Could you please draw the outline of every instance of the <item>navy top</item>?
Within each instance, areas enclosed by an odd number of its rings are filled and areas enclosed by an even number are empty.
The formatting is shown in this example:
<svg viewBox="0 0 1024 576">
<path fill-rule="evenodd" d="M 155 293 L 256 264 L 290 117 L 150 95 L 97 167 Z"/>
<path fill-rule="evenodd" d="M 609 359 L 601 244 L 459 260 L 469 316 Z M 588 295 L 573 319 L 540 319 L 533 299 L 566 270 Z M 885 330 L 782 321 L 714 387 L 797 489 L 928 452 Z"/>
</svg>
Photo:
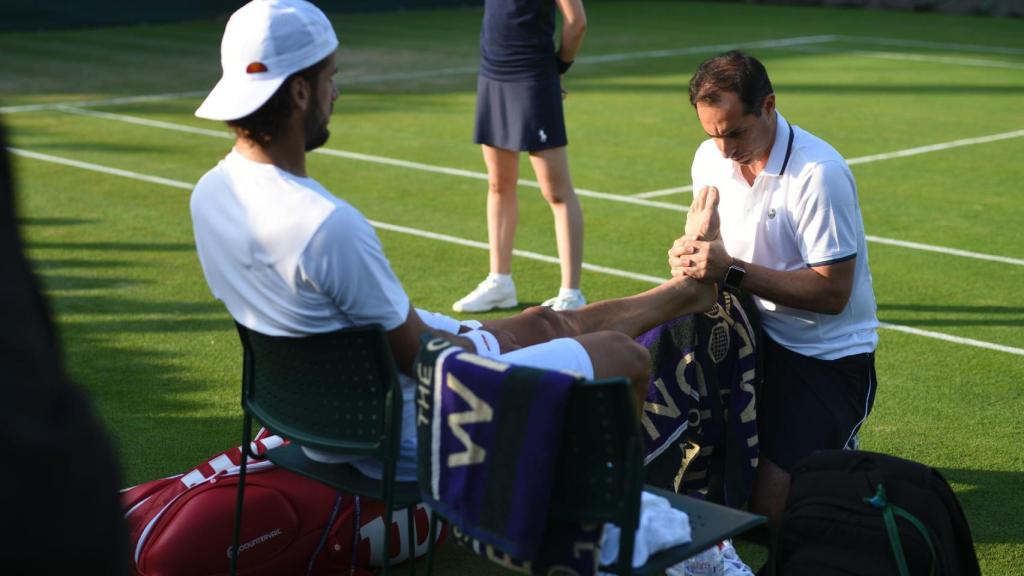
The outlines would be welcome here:
<svg viewBox="0 0 1024 576">
<path fill-rule="evenodd" d="M 522 81 L 557 77 L 553 36 L 555 29 L 555 0 L 486 0 L 480 39 L 481 59 L 480 72 L 483 76 L 500 81 Z"/>
</svg>

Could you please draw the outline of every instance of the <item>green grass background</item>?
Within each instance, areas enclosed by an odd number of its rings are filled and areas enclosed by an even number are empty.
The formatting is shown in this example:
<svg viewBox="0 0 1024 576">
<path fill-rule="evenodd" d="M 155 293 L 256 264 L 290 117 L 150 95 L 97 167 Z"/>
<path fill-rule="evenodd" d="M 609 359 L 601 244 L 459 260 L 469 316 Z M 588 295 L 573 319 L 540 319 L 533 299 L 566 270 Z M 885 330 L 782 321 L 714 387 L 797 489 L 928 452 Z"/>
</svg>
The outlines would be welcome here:
<svg viewBox="0 0 1024 576">
<path fill-rule="evenodd" d="M 188 191 L 24 158 L 16 158 L 22 230 L 33 262 L 56 312 L 69 371 L 89 393 L 119 450 L 126 485 L 181 471 L 238 442 L 240 351 L 230 318 L 206 288 L 194 250 L 188 211 Z M 799 47 L 753 49 L 767 65 L 786 119 L 828 140 L 848 158 L 1023 129 L 1024 120 L 1024 22 L 1013 19 L 801 7 L 633 1 L 587 3 L 589 28 L 582 56 L 753 42 L 812 35 L 842 34 L 838 41 Z M 1024 574 L 1024 390 L 1024 357 L 882 329 L 877 357 L 879 386 L 875 408 L 861 436 L 865 446 L 939 467 L 958 493 L 971 525 L 985 574 Z M 481 154 L 471 141 L 475 85 L 474 73 L 453 71 L 408 78 L 412 72 L 473 68 L 477 63 L 480 9 L 331 15 L 341 40 L 339 89 L 328 147 L 483 173 Z M 88 108 L 228 133 L 216 124 L 195 119 L 191 113 L 218 77 L 222 19 L 161 25 L 0 35 L 4 72 L 0 77 L 0 106 L 69 102 L 158 93 L 197 92 L 177 99 Z M 693 68 L 713 50 L 691 55 L 575 65 L 566 82 L 572 173 L 578 188 L 628 194 L 689 184 L 689 161 L 704 136 L 687 102 L 685 87 Z M 1024 137 L 854 166 L 868 235 L 1023 259 L 1021 184 L 1024 179 Z M 868 248 L 881 321 L 1024 349 L 1023 266 L 871 243 Z M 16 148 L 192 183 L 228 151 L 231 141 L 49 109 L 3 113 Z M 486 242 L 484 181 L 313 154 L 309 172 L 371 219 Z M 665 251 L 682 229 L 683 213 L 583 197 L 586 226 L 586 262 L 656 276 L 666 276 Z M 386 253 L 416 305 L 443 312 L 486 274 L 486 251 L 380 230 Z M 555 255 L 550 211 L 535 189 L 523 187 L 517 248 Z M 558 266 L 520 258 L 513 264 L 523 306 L 540 302 L 558 289 Z M 585 271 L 582 285 L 589 300 L 626 295 L 650 286 L 644 282 Z M 440 555 L 442 573 L 502 573 L 450 545 Z M 935 42 L 947 47 L 881 45 L 873 37 Z M 927 61 L 879 58 L 880 52 L 931 58 Z M 982 59 L 987 65 L 941 62 L 934 58 Z M 658 199 L 686 205 L 688 193 Z M 740 550 L 754 564 L 761 552 L 745 547 Z M 520 177 L 534 178 L 525 161 Z M 1003 52 L 950 44 L 997 47 Z"/>
</svg>

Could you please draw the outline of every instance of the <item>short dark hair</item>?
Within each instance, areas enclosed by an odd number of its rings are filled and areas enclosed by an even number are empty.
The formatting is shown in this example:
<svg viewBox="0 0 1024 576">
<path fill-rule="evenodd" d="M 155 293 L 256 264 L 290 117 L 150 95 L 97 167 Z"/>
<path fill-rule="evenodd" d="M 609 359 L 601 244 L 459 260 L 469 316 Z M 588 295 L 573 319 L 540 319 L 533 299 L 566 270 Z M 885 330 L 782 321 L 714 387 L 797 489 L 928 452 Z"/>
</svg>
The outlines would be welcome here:
<svg viewBox="0 0 1024 576">
<path fill-rule="evenodd" d="M 745 113 L 760 116 L 765 97 L 773 93 L 773 88 L 764 65 L 751 55 L 734 50 L 714 56 L 700 64 L 689 85 L 690 104 L 694 106 L 699 102 L 714 104 L 720 101 L 722 93 L 731 92 L 735 93 L 743 104 Z"/>
<path fill-rule="evenodd" d="M 318 76 L 327 64 L 328 57 L 287 77 L 274 94 L 257 110 L 242 118 L 227 121 L 228 126 L 234 129 L 237 135 L 264 144 L 268 144 L 281 135 L 289 119 L 292 103 L 291 92 L 289 86 L 294 78 L 301 77 L 310 85 L 315 93 L 318 88 Z"/>
</svg>

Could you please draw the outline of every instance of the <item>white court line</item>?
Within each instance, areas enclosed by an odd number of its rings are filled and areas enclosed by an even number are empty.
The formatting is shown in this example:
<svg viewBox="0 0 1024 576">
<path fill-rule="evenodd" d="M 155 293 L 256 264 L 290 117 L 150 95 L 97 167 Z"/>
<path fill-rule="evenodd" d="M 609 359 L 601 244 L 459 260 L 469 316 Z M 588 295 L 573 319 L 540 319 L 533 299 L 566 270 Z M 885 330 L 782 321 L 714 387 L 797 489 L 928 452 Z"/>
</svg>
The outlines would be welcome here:
<svg viewBox="0 0 1024 576">
<path fill-rule="evenodd" d="M 983 260 L 992 261 L 1020 266 L 1024 266 L 1024 259 L 1014 258 L 973 252 L 951 248 L 899 240 L 867 235 L 866 239 L 872 242 L 906 248 Z"/>
<path fill-rule="evenodd" d="M 879 327 L 914 335 L 937 339 L 953 343 L 987 349 L 1017 355 L 1024 355 L 1024 349 L 1016 348 L 963 337 L 954 336 L 937 332 L 923 330 L 907 326 L 893 324 L 885 322 L 880 322 Z"/>
<path fill-rule="evenodd" d="M 98 100 L 88 100 L 73 102 L 19 105 L 0 107 L 0 113 L 12 113 L 29 112 L 58 109 L 65 106 L 96 106 L 165 101 L 179 99 L 205 96 L 209 91 L 189 91 L 185 92 L 179 92 L 121 97 Z"/>
<path fill-rule="evenodd" d="M 51 155 L 10 147 L 7 149 L 14 155 L 100 173 L 172 187 L 191 191 L 196 184 L 164 178 Z M 487 243 L 460 238 L 379 221 L 369 220 L 375 227 L 391 231 L 486 250 L 490 250 Z M 584 270 L 641 281 L 659 284 L 665 281 L 665 279 L 654 276 L 607 267 L 584 262 L 582 266 Z M 559 265 L 561 261 L 556 257 L 528 251 L 515 249 L 513 253 L 520 257 Z"/>
<path fill-rule="evenodd" d="M 457 237 L 373 220 L 369 220 L 374 227 L 394 232 L 485 250 L 489 250 L 489 243 L 470 240 Z M 661 284 L 667 279 L 583 262 L 582 266 L 584 270 L 656 284 Z M 512 254 L 525 258 L 560 265 L 559 258 L 534 252 L 514 249 Z"/>
<path fill-rule="evenodd" d="M 487 181 L 487 173 L 446 167 L 323 147 L 316 149 L 314 153 L 331 156 L 435 173 Z M 212 130 L 186 125 L 132 116 L 65 106 L 58 106 L 55 110 L 86 116 L 144 126 L 219 138 L 234 139 L 232 135 L 225 130 Z M 595 198 L 682 212 L 688 211 L 688 207 L 677 204 L 642 199 L 584 189 L 576 188 L 575 193 L 580 196 Z M 539 188 L 538 182 L 521 178 L 518 183 L 524 186 Z"/>
<path fill-rule="evenodd" d="M 7 148 L 14 155 L 95 172 L 150 182 L 185 190 L 191 190 L 196 185 L 187 182 L 132 172 L 91 163 L 17 149 Z M 1024 356 L 1024 348 L 1020 348 L 925 330 L 883 322 L 879 326 L 887 329 L 949 342 L 988 349 L 992 351 Z M 375 228 L 392 232 L 485 250 L 489 249 L 486 243 L 416 229 L 370 219 Z M 583 269 L 591 272 L 659 284 L 668 280 L 653 276 L 609 268 L 584 262 Z M 516 255 L 525 258 L 558 264 L 558 258 L 524 250 L 515 250 Z"/>
<path fill-rule="evenodd" d="M 657 50 L 580 57 L 575 61 L 583 63 L 603 63 L 625 61 L 639 59 L 651 59 L 719 52 L 735 49 L 774 48 L 781 48 L 831 42 L 836 40 L 840 37 L 836 35 L 818 35 L 816 36 L 798 37 L 751 42 L 696 46 L 686 48 Z"/>
<path fill-rule="evenodd" d="M 7 148 L 11 153 L 20 156 L 86 170 L 190 190 L 195 186 L 186 182 L 167 179 L 75 160 L 13 148 Z M 880 327 L 899 331 L 915 335 L 1001 352 L 1019 355 L 1024 355 L 1023 349 L 971 339 L 882 322 Z M 484 250 L 488 250 L 488 245 L 485 243 L 377 221 L 370 221 L 375 227 L 399 233 L 407 234 Z M 611 268 L 583 263 L 584 269 L 603 274 L 612 275 L 658 284 L 667 280 L 658 277 Z M 516 250 L 515 254 L 521 257 L 556 264 L 560 263 L 557 258 L 532 252 Z"/>
<path fill-rule="evenodd" d="M 944 56 L 932 54 L 896 52 L 877 50 L 856 50 L 846 49 L 840 46 L 829 48 L 818 46 L 804 45 L 790 48 L 794 51 L 816 54 L 841 55 L 848 55 L 858 57 L 890 60 L 920 62 L 979 67 L 999 68 L 1019 70 L 1024 69 L 1024 62 L 1017 62 L 1006 60 L 998 60 L 952 56 Z"/>
<path fill-rule="evenodd" d="M 919 54 L 895 52 L 869 51 L 851 51 L 844 53 L 865 57 L 880 59 L 908 61 L 912 61 L 980 67 L 988 67 L 1024 70 L 1024 63 L 1007 61 L 970 58 L 938 56 Z M 845 52 L 836 52 L 840 54 Z"/>
<path fill-rule="evenodd" d="M 1005 47 L 970 44 L 962 44 L 893 38 L 847 35 L 838 35 L 836 39 L 849 41 L 881 45 L 928 48 L 946 51 L 955 51 L 1013 55 L 1024 55 L 1024 48 Z"/>
<path fill-rule="evenodd" d="M 680 49 L 645 51 L 589 56 L 578 58 L 581 63 L 596 63 L 661 58 L 720 51 L 735 48 L 747 48 L 796 47 L 842 40 L 882 45 L 917 47 L 987 53 L 1017 55 L 1024 55 L 1024 49 L 1004 47 L 964 44 L 953 44 L 890 38 L 843 35 L 821 35 L 815 36 L 787 38 L 747 43 L 697 46 Z M 98 106 L 145 102 L 155 102 L 204 96 L 208 90 L 178 92 L 59 103 L 19 105 L 0 107 L 0 113 L 12 113 L 48 110 L 62 105 L 75 106 Z M 476 74 L 478 66 L 464 66 L 422 71 L 402 72 L 389 74 L 347 77 L 343 76 L 338 80 L 343 85 L 467 74 Z"/>
<path fill-rule="evenodd" d="M 762 48 L 800 46 L 833 41 L 839 37 L 835 35 L 814 36 L 786 38 L 744 43 L 697 46 L 671 50 L 640 51 L 582 57 L 577 59 L 577 63 L 598 63 L 660 58 L 722 51 L 735 48 Z M 205 96 L 209 90 L 204 90 L 112 98 L 112 99 L 57 103 L 20 105 L 0 107 L 0 113 L 17 113 L 57 109 L 62 106 L 82 107 L 87 106 L 100 106 L 144 102 L 156 102 Z M 479 68 L 477 65 L 362 76 L 340 76 L 338 82 L 342 88 L 347 85 L 386 81 L 405 80 L 471 74 L 476 74 Z"/>
<path fill-rule="evenodd" d="M 8 146 L 8 151 L 15 155 L 33 159 L 117 176 L 188 190 L 194 188 L 193 184 L 114 168 L 104 166 L 25 150 Z"/>
<path fill-rule="evenodd" d="M 637 198 L 642 198 L 647 199 L 651 198 L 677 194 L 680 193 L 693 192 L 693 184 L 684 186 L 669 188 L 633 194 L 630 197 Z"/>
<path fill-rule="evenodd" d="M 858 157 L 846 160 L 849 165 L 854 165 L 883 160 L 899 158 L 971 145 L 987 143 L 1016 138 L 1024 136 L 1024 129 L 978 137 L 961 139 L 952 141 L 891 152 Z"/>
<path fill-rule="evenodd" d="M 487 180 L 486 173 L 438 166 L 321 147 L 313 152 L 320 154 L 460 177 Z M 217 131 L 179 124 L 99 111 L 62 107 L 62 111 L 121 122 L 227 139 L 233 138 L 225 131 Z M 1024 136 L 1024 130 L 939 144 L 849 160 L 850 165 L 916 154 L 956 147 Z M 868 241 L 976 259 L 995 261 L 1024 266 L 1024 260 L 1000 256 L 873 236 L 869 236 Z M 687 206 L 639 198 L 580 189 L 576 189 L 577 195 L 682 212 L 688 212 Z M 519 184 L 539 188 L 537 181 L 519 180 Z"/>
<path fill-rule="evenodd" d="M 905 157 L 966 146 L 987 143 L 1016 138 L 1024 137 L 1024 129 L 979 137 L 968 138 L 890 152 L 852 158 L 847 160 L 848 165 L 854 165 Z M 692 185 L 648 192 L 631 195 L 632 198 L 648 198 L 692 191 Z"/>
</svg>

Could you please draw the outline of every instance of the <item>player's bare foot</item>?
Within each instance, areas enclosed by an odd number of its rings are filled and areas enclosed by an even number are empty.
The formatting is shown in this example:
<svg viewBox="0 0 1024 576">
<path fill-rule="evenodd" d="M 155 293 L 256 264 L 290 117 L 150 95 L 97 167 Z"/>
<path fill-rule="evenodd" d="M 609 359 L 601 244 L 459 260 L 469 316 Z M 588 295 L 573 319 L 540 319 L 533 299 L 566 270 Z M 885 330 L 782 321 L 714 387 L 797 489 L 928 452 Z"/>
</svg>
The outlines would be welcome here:
<svg viewBox="0 0 1024 576">
<path fill-rule="evenodd" d="M 705 186 L 695 193 L 690 207 L 685 226 L 685 236 L 701 240 L 710 241 L 718 238 L 720 234 L 720 221 L 718 213 L 719 193 L 715 186 Z"/>
</svg>

